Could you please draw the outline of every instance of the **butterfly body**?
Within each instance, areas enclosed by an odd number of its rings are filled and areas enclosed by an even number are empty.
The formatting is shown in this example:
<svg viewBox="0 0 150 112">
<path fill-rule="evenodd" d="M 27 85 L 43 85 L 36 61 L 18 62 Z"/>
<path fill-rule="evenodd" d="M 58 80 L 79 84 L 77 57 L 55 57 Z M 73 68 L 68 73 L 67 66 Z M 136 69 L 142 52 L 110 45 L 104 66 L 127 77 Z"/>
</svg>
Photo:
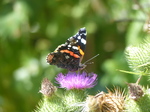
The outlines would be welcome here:
<svg viewBox="0 0 150 112">
<path fill-rule="evenodd" d="M 48 54 L 47 58 L 47 62 L 51 65 L 56 65 L 58 67 L 66 69 L 70 71 L 77 71 L 77 70 L 85 68 L 86 65 L 82 64 L 81 65 L 81 61 L 84 55 L 84 51 L 86 46 L 86 30 L 85 28 L 81 28 L 75 35 L 67 39 L 67 41 L 63 44 L 59 45 L 55 50 L 55 51 L 49 54 Z"/>
</svg>

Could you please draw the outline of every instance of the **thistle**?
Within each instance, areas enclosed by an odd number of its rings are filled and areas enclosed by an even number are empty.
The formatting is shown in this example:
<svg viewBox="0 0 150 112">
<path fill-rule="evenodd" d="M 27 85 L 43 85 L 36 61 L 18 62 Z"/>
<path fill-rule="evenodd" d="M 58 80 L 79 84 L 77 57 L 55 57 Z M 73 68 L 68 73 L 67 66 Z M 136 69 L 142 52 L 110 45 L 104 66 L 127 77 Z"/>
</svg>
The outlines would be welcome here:
<svg viewBox="0 0 150 112">
<path fill-rule="evenodd" d="M 135 84 L 130 84 L 130 86 L 133 86 L 128 90 L 130 90 L 129 95 L 130 96 L 126 98 L 125 103 L 125 109 L 126 111 L 124 112 L 150 112 L 150 89 L 142 87 L 142 86 Z"/>
<path fill-rule="evenodd" d="M 124 92 L 122 92 L 118 89 L 114 89 L 116 90 L 113 92 L 108 89 L 108 93 L 104 93 L 103 91 L 99 93 L 94 96 L 89 95 L 86 100 L 83 106 L 84 106 L 83 111 L 84 112 L 122 112 L 124 109 L 124 102 L 125 98 L 124 96 Z"/>
<path fill-rule="evenodd" d="M 66 111 L 66 108 L 63 107 L 65 107 L 63 103 L 62 98 L 57 95 L 56 94 L 57 90 L 56 92 L 57 88 L 46 78 L 44 78 L 41 85 L 41 90 L 39 92 L 43 94 L 44 97 L 43 98 L 39 103 L 39 104 L 36 110 L 34 111 L 37 112 L 59 112 Z"/>
<path fill-rule="evenodd" d="M 80 89 L 78 90 L 83 89 L 85 89 L 94 87 L 96 85 L 97 75 L 93 73 L 86 74 L 88 73 L 84 72 L 80 73 L 73 72 L 69 72 L 66 74 L 61 74 L 63 73 L 58 74 L 58 76 L 56 78 L 57 83 L 60 84 L 61 89 L 62 88 L 68 89 L 66 90 L 75 89 Z"/>
<path fill-rule="evenodd" d="M 137 100 L 143 96 L 144 96 L 144 94 L 142 86 L 139 85 L 135 83 L 128 83 L 129 93 L 129 98 L 134 99 L 132 100 Z"/>
<path fill-rule="evenodd" d="M 147 42 L 145 42 L 141 44 L 138 46 L 131 46 L 127 47 L 126 52 L 126 57 L 129 64 L 129 67 L 135 72 L 140 75 L 149 75 L 150 71 L 150 52 L 149 48 L 150 50 L 150 44 L 148 40 Z"/>
<path fill-rule="evenodd" d="M 38 108 L 36 112 L 73 112 L 78 111 L 81 109 L 74 104 L 77 104 L 79 102 L 83 102 L 85 99 L 87 95 L 86 91 L 85 91 L 86 89 L 94 87 L 96 84 L 97 79 L 97 75 L 93 73 L 88 73 L 84 72 L 80 73 L 72 72 L 68 72 L 67 74 L 63 74 L 61 73 L 57 75 L 56 80 L 59 85 L 60 83 L 60 88 L 57 89 L 63 88 L 64 92 L 56 91 L 57 90 L 55 86 L 53 86 L 53 85 L 48 79 L 44 79 L 41 86 L 41 90 L 40 91 L 43 95 L 44 96 L 43 101 L 40 102 Z"/>
</svg>

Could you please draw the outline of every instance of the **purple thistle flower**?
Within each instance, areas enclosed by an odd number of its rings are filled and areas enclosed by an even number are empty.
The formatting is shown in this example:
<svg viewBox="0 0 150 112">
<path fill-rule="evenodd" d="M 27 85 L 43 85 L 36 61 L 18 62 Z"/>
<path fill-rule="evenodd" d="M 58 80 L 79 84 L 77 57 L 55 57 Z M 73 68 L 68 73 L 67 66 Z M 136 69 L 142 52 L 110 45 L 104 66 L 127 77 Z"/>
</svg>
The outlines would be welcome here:
<svg viewBox="0 0 150 112">
<path fill-rule="evenodd" d="M 60 87 L 63 88 L 65 88 L 69 90 L 72 89 L 82 89 L 91 88 L 95 86 L 96 85 L 97 75 L 93 73 L 86 74 L 88 73 L 84 72 L 80 73 L 72 72 L 68 72 L 67 74 L 63 74 L 61 73 L 57 75 L 56 80 L 59 85 L 60 83 Z"/>
</svg>

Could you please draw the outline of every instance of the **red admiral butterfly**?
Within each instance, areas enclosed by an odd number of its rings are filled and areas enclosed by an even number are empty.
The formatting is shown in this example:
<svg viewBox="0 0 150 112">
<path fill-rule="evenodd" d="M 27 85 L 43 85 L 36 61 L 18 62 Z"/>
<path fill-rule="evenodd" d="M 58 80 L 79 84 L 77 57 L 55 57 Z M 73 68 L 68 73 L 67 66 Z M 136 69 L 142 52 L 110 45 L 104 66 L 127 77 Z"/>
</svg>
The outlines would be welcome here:
<svg viewBox="0 0 150 112">
<path fill-rule="evenodd" d="M 81 63 L 82 59 L 84 55 L 84 52 L 86 44 L 86 29 L 84 28 L 82 28 L 77 32 L 78 33 L 66 40 L 65 44 L 63 44 L 59 45 L 55 50 L 55 51 L 49 54 L 48 53 L 47 59 L 46 59 L 49 64 L 51 65 L 55 65 L 61 68 L 68 69 L 70 71 L 75 71 L 80 70 L 86 67 L 86 65 L 82 64 Z"/>
</svg>

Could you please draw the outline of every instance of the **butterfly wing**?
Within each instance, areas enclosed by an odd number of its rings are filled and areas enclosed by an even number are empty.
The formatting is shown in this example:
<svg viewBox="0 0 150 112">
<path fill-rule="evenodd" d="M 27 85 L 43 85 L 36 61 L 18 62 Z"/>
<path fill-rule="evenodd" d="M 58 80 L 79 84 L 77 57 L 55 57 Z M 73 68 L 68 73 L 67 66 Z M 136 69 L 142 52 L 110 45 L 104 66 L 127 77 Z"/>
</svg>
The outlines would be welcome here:
<svg viewBox="0 0 150 112">
<path fill-rule="evenodd" d="M 86 30 L 85 28 L 81 28 L 76 35 L 73 36 L 66 40 L 65 44 L 63 44 L 57 47 L 54 52 L 50 53 L 47 57 L 47 62 L 52 65 L 55 65 L 62 68 L 67 69 L 70 71 L 75 71 L 83 67 L 82 66 L 80 63 L 84 55 L 84 52 L 86 44 Z"/>
</svg>

